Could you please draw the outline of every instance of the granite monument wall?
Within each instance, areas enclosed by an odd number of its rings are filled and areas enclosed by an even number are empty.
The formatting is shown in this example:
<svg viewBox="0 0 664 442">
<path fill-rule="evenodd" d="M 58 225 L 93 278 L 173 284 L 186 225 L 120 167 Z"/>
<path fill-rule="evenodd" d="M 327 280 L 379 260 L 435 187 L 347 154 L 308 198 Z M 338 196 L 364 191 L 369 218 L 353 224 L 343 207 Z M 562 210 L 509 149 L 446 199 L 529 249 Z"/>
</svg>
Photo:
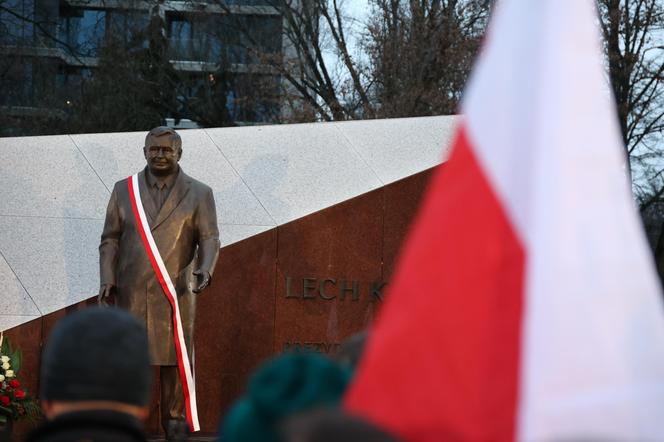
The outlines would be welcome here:
<svg viewBox="0 0 664 442">
<path fill-rule="evenodd" d="M 398 253 L 433 169 L 429 169 L 222 248 L 211 287 L 202 294 L 198 304 L 195 355 L 199 416 L 203 433 L 215 433 L 220 417 L 243 391 L 248 376 L 263 360 L 283 350 L 294 349 L 334 353 L 344 339 L 368 326 L 376 315 L 387 292 Z M 41 349 L 57 320 L 74 311 L 96 304 L 96 300 L 91 298 L 10 329 L 4 333 L 24 352 L 23 381 L 30 391 L 39 391 L 38 375 Z M 155 382 L 148 429 L 151 434 L 160 434 L 158 392 L 159 385 Z M 17 435 L 24 434 L 28 427 L 24 423 L 17 428 Z"/>
</svg>

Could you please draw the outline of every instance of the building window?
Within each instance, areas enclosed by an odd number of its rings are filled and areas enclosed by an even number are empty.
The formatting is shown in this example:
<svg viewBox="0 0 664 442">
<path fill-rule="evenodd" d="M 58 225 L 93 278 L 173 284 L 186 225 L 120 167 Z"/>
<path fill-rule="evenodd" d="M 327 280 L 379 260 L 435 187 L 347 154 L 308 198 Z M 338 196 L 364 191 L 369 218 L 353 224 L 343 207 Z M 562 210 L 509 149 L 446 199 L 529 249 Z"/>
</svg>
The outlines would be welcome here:
<svg viewBox="0 0 664 442">
<path fill-rule="evenodd" d="M 28 45 L 33 42 L 34 34 L 33 24 L 16 16 L 34 19 L 34 0 L 7 0 L 2 2 L 2 8 L 0 8 L 0 44 L 13 45 Z"/>
<path fill-rule="evenodd" d="M 168 38 L 178 41 L 185 41 L 193 38 L 193 27 L 191 21 L 187 16 L 178 14 L 178 15 L 172 14 L 174 15 L 169 14 L 168 19 Z"/>
<path fill-rule="evenodd" d="M 258 52 L 264 54 L 273 54 L 280 53 L 282 48 L 282 38 L 283 29 L 282 18 L 279 16 L 247 16 L 245 20 L 245 28 L 251 30 L 253 38 L 253 48 Z"/>
<path fill-rule="evenodd" d="M 167 18 L 167 29 L 168 33 L 171 59 L 182 61 L 197 61 L 214 63 L 223 66 L 230 64 L 247 64 L 266 63 L 266 57 L 280 54 L 282 47 L 282 20 L 280 16 L 215 15 L 211 16 L 193 13 L 168 13 Z"/>
<path fill-rule="evenodd" d="M 222 56 L 222 50 L 223 46 L 222 42 L 215 31 L 215 26 L 218 22 L 215 17 L 210 18 L 201 14 L 185 14 L 173 13 L 167 15 L 167 34 L 169 39 L 170 57 L 173 60 L 184 61 L 195 61 L 215 63 L 219 63 Z"/>
<path fill-rule="evenodd" d="M 149 15 L 141 11 L 117 10 L 112 10 L 108 12 L 107 24 L 108 30 L 106 40 L 107 44 L 123 45 L 129 51 L 143 48 L 147 48 L 149 44 L 147 32 L 149 23 Z"/>
<path fill-rule="evenodd" d="M 249 15 L 223 16 L 221 23 L 215 27 L 219 37 L 227 46 L 226 55 L 229 63 L 248 64 L 266 63 L 268 58 L 280 54 L 282 47 L 282 20 L 280 16 Z"/>
<path fill-rule="evenodd" d="M 60 39 L 65 43 L 60 45 L 77 56 L 83 56 L 96 57 L 104 41 L 106 25 L 106 12 L 102 10 L 72 8 L 61 11 L 59 26 L 59 31 Z"/>
</svg>

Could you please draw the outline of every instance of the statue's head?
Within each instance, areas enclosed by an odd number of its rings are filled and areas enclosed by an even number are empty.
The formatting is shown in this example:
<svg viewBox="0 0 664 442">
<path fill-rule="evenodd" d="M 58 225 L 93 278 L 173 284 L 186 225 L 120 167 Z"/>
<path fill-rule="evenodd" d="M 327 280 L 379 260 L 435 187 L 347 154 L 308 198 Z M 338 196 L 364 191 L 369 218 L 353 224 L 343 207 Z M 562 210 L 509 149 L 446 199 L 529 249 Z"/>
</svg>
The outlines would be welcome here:
<svg viewBox="0 0 664 442">
<path fill-rule="evenodd" d="M 155 175 L 162 176 L 174 173 L 179 169 L 177 165 L 182 155 L 182 142 L 180 137 L 174 129 L 165 126 L 161 126 L 153 129 L 148 133 L 145 140 L 144 153 L 149 170 Z"/>
</svg>

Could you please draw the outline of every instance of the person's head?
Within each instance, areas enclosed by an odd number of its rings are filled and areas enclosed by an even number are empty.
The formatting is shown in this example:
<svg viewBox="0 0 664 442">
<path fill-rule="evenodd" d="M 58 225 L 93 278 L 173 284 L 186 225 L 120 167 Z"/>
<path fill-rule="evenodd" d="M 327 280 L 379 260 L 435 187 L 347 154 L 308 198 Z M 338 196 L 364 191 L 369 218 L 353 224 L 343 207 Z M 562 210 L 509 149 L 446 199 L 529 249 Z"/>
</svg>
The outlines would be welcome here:
<svg viewBox="0 0 664 442">
<path fill-rule="evenodd" d="M 284 441 L 289 442 L 332 442 L 336 441 L 353 442 L 395 442 L 399 440 L 387 431 L 358 416 L 351 415 L 340 409 L 323 409 L 319 408 L 300 413 L 288 419 L 284 427 Z"/>
<path fill-rule="evenodd" d="M 123 412 L 141 419 L 147 418 L 150 386 L 150 371 L 146 329 L 137 320 L 127 313 L 115 308 L 88 308 L 65 317 L 58 323 L 47 341 L 42 357 L 40 397 L 46 418 L 52 419 L 61 414 L 78 411 L 107 410 Z"/>
<path fill-rule="evenodd" d="M 174 129 L 163 126 L 152 129 L 146 136 L 144 150 L 144 155 L 146 159 L 149 170 L 155 175 L 162 176 L 174 173 L 178 170 L 178 163 L 182 155 L 182 142 L 180 137 Z"/>
<path fill-rule="evenodd" d="M 264 363 L 250 378 L 246 394 L 236 402 L 222 422 L 220 429 L 220 440 L 226 442 L 235 442 L 259 440 L 266 442 L 282 442 L 281 427 L 292 415 L 308 410 L 318 408 L 334 407 L 338 405 L 350 378 L 349 372 L 328 358 L 315 353 L 286 353 Z"/>
</svg>

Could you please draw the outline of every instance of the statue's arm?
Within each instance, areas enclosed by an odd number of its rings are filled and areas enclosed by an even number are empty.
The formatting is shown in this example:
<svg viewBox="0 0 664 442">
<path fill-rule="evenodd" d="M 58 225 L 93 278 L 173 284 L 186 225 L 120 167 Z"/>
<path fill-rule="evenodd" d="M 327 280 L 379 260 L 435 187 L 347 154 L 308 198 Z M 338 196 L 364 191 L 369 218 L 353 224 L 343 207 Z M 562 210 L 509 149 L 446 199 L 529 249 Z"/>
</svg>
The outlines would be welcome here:
<svg viewBox="0 0 664 442">
<path fill-rule="evenodd" d="M 99 302 L 103 303 L 105 299 L 111 295 L 116 285 L 116 269 L 118 252 L 122 226 L 119 211 L 117 198 L 117 191 L 115 187 L 108 202 L 103 232 L 102 232 L 99 248 L 100 282 Z"/>
<path fill-rule="evenodd" d="M 203 290 L 209 284 L 216 265 L 220 247 L 219 235 L 214 197 L 211 189 L 207 188 L 204 196 L 198 208 L 198 236 L 199 240 L 198 247 L 199 263 L 198 267 L 194 273 L 198 278 L 198 285 L 193 291 L 197 293 Z"/>
</svg>

